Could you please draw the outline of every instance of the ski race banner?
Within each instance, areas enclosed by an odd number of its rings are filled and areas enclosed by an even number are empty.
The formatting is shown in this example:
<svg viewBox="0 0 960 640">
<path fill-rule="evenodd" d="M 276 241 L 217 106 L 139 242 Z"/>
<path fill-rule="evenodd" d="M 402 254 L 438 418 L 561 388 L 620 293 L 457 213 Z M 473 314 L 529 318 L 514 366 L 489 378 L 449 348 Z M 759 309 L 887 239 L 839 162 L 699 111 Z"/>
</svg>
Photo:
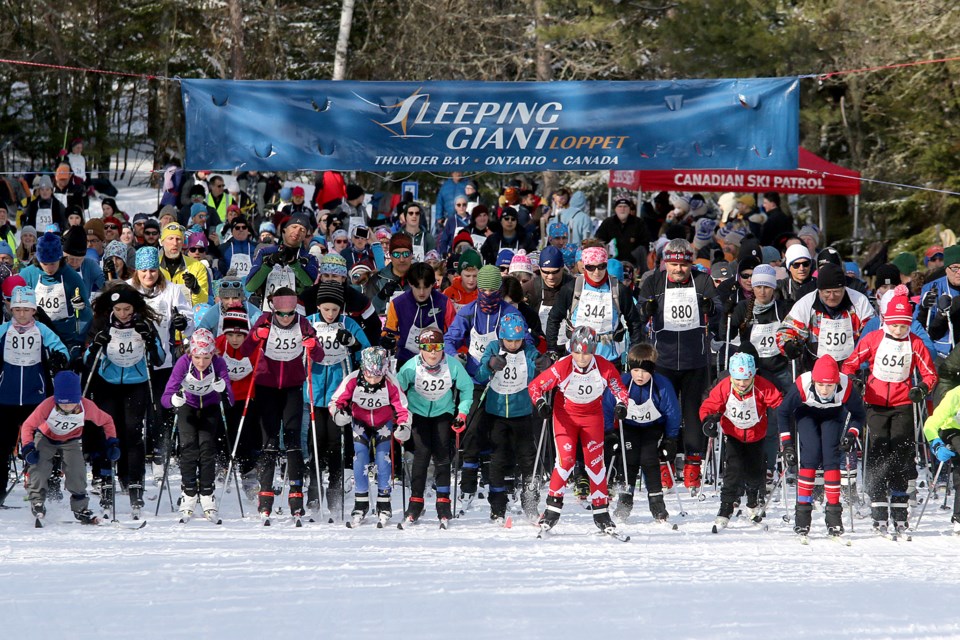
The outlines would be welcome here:
<svg viewBox="0 0 960 640">
<path fill-rule="evenodd" d="M 186 119 L 186 163 L 188 169 L 277 171 L 284 170 L 449 171 L 662 170 L 686 167 L 709 169 L 788 170 L 797 168 L 799 107 L 797 78 L 625 82 L 567 82 L 529 83 L 180 80 Z"/>
</svg>

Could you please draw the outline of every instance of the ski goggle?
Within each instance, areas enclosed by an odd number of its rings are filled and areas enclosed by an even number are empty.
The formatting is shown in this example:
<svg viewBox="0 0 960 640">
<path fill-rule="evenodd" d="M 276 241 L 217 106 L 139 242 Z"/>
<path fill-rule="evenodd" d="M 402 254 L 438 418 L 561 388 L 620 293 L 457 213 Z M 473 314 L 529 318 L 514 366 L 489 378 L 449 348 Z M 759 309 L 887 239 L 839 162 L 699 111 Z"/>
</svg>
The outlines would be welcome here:
<svg viewBox="0 0 960 640">
<path fill-rule="evenodd" d="M 428 344 L 419 344 L 420 351 L 433 352 L 439 352 L 443 350 L 444 345 L 440 343 L 432 343 Z"/>
<path fill-rule="evenodd" d="M 284 318 L 295 316 L 297 312 L 295 310 L 293 311 L 274 311 L 274 314 L 279 317 Z"/>
</svg>

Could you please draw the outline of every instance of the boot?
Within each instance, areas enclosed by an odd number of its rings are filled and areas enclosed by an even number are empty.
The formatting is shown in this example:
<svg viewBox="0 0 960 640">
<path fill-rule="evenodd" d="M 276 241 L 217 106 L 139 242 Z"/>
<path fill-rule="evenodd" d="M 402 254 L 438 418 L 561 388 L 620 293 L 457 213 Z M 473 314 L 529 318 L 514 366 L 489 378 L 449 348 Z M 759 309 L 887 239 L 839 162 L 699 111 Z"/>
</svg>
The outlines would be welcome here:
<svg viewBox="0 0 960 640">
<path fill-rule="evenodd" d="M 661 462 L 660 466 L 661 484 L 664 489 L 671 489 L 674 485 L 674 480 L 672 472 L 671 474 L 671 469 L 666 462 Z"/>
<path fill-rule="evenodd" d="M 129 496 L 131 507 L 135 509 L 141 509 L 144 505 L 144 489 L 142 483 L 137 482 L 129 484 Z"/>
<path fill-rule="evenodd" d="M 242 475 L 242 480 L 241 482 L 242 490 L 248 501 L 252 501 L 256 499 L 259 485 L 257 471 L 254 469 Z"/>
<path fill-rule="evenodd" d="M 588 501 L 590 494 L 590 483 L 588 477 L 582 472 L 576 479 L 575 483 L 574 494 L 578 501 Z"/>
<path fill-rule="evenodd" d="M 42 519 L 46 516 L 46 511 L 45 506 L 43 502 L 38 500 L 31 504 L 31 512 L 34 517 L 38 519 Z"/>
<path fill-rule="evenodd" d="M 385 514 L 388 519 L 392 514 L 391 496 L 388 494 L 378 494 L 376 507 L 378 516 L 382 516 Z"/>
<path fill-rule="evenodd" d="M 689 489 L 699 489 L 701 485 L 701 456 L 697 453 L 686 456 L 684 468 L 684 486 Z M 693 490 L 691 494 L 695 493 Z"/>
<path fill-rule="evenodd" d="M 664 498 L 662 492 L 648 494 L 648 502 L 650 511 L 655 520 L 663 522 L 666 521 L 669 515 L 665 506 Z"/>
<path fill-rule="evenodd" d="M 197 494 L 190 495 L 184 490 L 181 495 L 179 502 L 179 510 L 182 518 L 189 518 L 193 516 L 198 498 Z"/>
<path fill-rule="evenodd" d="M 616 529 L 616 525 L 611 518 L 606 505 L 600 507 L 594 506 L 593 513 L 594 524 L 603 532 L 608 532 Z"/>
<path fill-rule="evenodd" d="M 94 525 L 99 524 L 99 518 L 89 509 L 78 510 L 73 512 L 76 519 L 82 524 Z"/>
<path fill-rule="evenodd" d="M 411 496 L 407 508 L 404 513 L 404 519 L 412 522 L 416 522 L 422 514 L 424 507 L 424 501 L 422 497 L 415 497 Z"/>
<path fill-rule="evenodd" d="M 807 535 L 810 531 L 812 520 L 812 503 L 798 503 L 796 504 L 794 531 L 798 534 L 803 535 Z"/>
<path fill-rule="evenodd" d="M 369 508 L 369 492 L 355 493 L 355 504 L 351 513 L 351 517 L 354 518 L 358 517 L 361 519 L 367 515 Z"/>
<path fill-rule="evenodd" d="M 102 486 L 100 496 L 100 503 L 101 509 L 105 512 L 109 510 L 113 506 L 114 494 L 113 485 L 109 477 L 105 477 Z"/>
<path fill-rule="evenodd" d="M 634 495 L 628 493 L 621 493 L 617 502 L 617 505 L 614 512 L 614 517 L 621 522 L 625 522 L 631 513 L 632 512 Z"/>
<path fill-rule="evenodd" d="M 470 494 L 477 494 L 479 463 L 468 463 L 464 462 L 462 466 L 462 470 L 460 480 L 460 487 L 461 495 Z"/>
<path fill-rule="evenodd" d="M 529 485 L 525 485 L 520 497 L 522 509 L 526 517 L 532 521 L 536 520 L 539 516 L 538 503 L 539 505 L 539 489 L 535 486 Z"/>
<path fill-rule="evenodd" d="M 216 521 L 219 519 L 218 514 L 218 509 L 215 497 L 213 493 L 208 494 L 200 494 L 200 503 L 204 516 L 211 521 Z"/>
<path fill-rule="evenodd" d="M 556 526 L 559 520 L 563 505 L 563 496 L 552 496 L 548 495 L 546 502 L 546 509 L 540 517 L 539 523 L 542 528 L 550 529 Z"/>
<path fill-rule="evenodd" d="M 842 523 L 842 504 L 827 504 L 825 508 L 825 522 L 829 535 L 834 536 L 838 536 L 844 533 L 844 529 Z"/>
<path fill-rule="evenodd" d="M 490 519 L 493 520 L 501 519 L 505 518 L 508 498 L 508 494 L 504 491 L 495 491 L 491 490 L 488 499 L 490 506 Z"/>
<path fill-rule="evenodd" d="M 715 521 L 715 526 L 718 528 L 725 528 L 729 522 L 734 510 L 734 503 L 729 501 L 722 500 Z"/>
<path fill-rule="evenodd" d="M 890 506 L 890 519 L 893 520 L 898 530 L 906 529 L 908 516 L 908 494 L 905 492 L 892 492 Z"/>
<path fill-rule="evenodd" d="M 290 486 L 288 502 L 291 514 L 294 516 L 300 516 L 304 515 L 304 497 L 302 491 L 302 481 L 291 481 Z"/>
<path fill-rule="evenodd" d="M 879 524 L 886 526 L 889 516 L 889 502 L 871 502 L 871 516 L 875 527 Z"/>
<path fill-rule="evenodd" d="M 449 492 L 437 492 L 436 505 L 438 519 L 448 521 L 453 519 L 453 516 L 451 508 L 451 502 Z"/>
<path fill-rule="evenodd" d="M 258 512 L 262 515 L 269 516 L 272 511 L 272 508 L 275 496 L 274 492 L 270 489 L 265 491 L 260 491 L 258 495 Z"/>
</svg>

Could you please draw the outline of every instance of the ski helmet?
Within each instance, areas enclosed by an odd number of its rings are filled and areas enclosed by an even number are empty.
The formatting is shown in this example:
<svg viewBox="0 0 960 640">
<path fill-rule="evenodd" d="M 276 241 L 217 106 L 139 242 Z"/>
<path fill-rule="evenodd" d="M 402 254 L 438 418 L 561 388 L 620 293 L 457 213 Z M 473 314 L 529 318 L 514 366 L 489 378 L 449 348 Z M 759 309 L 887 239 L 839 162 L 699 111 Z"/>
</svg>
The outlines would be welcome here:
<svg viewBox="0 0 960 640">
<path fill-rule="evenodd" d="M 730 378 L 736 380 L 744 380 L 752 378 L 756 373 L 756 366 L 755 361 L 752 355 L 740 352 L 730 357 L 729 366 Z"/>
<path fill-rule="evenodd" d="M 526 332 L 526 325 L 522 317 L 515 313 L 511 313 L 504 316 L 501 320 L 498 329 L 498 338 L 502 340 L 519 340 L 523 339 Z"/>
<path fill-rule="evenodd" d="M 367 347 L 361 353 L 361 367 L 364 374 L 371 376 L 382 376 L 386 374 L 388 357 L 385 349 L 381 347 Z"/>
<path fill-rule="evenodd" d="M 444 340 L 442 332 L 436 328 L 429 327 L 421 330 L 418 336 L 418 344 L 443 344 Z"/>
<path fill-rule="evenodd" d="M 586 326 L 582 326 L 576 328 L 573 332 L 569 344 L 569 349 L 570 353 L 587 353 L 591 354 L 595 353 L 597 345 L 597 336 L 596 332 L 593 328 Z"/>
</svg>

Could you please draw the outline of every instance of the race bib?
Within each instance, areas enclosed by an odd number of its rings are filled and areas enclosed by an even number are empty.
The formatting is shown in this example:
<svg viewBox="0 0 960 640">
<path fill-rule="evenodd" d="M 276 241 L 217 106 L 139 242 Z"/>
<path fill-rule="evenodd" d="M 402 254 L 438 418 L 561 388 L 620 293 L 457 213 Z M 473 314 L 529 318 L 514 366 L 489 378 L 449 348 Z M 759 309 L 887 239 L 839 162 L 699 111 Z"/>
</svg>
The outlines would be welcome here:
<svg viewBox="0 0 960 640">
<path fill-rule="evenodd" d="M 606 386 L 604 381 L 598 369 L 595 368 L 589 372 L 584 374 L 574 372 L 568 379 L 564 394 L 567 400 L 577 404 L 587 404 L 596 400 L 601 396 Z"/>
<path fill-rule="evenodd" d="M 882 381 L 890 383 L 897 383 L 906 381 L 909 377 L 912 364 L 912 348 L 909 340 L 895 340 L 885 336 L 881 341 L 876 353 L 872 369 L 874 377 Z"/>
<path fill-rule="evenodd" d="M 737 427 L 745 430 L 754 427 L 759 421 L 759 413 L 757 408 L 755 395 L 753 394 L 744 400 L 740 400 L 731 392 L 726 403 L 724 415 Z"/>
<path fill-rule="evenodd" d="M 245 278 L 250 272 L 252 265 L 251 257 L 245 253 L 236 253 L 232 253 L 229 269 L 235 270 L 239 278 Z"/>
<path fill-rule="evenodd" d="M 628 400 L 627 413 L 627 419 L 638 423 L 645 424 L 655 422 L 660 419 L 662 415 L 653 402 L 653 388 L 651 384 L 650 398 L 642 404 L 638 404 L 632 399 Z"/>
<path fill-rule="evenodd" d="M 225 354 L 223 357 L 228 369 L 228 378 L 233 382 L 241 380 L 250 375 L 253 371 L 252 363 L 249 357 L 239 359 L 235 359 Z"/>
<path fill-rule="evenodd" d="M 576 326 L 587 326 L 592 328 L 600 335 L 611 333 L 613 324 L 613 305 L 612 294 L 608 292 L 591 291 L 584 289 L 581 294 L 577 310 Z"/>
<path fill-rule="evenodd" d="M 119 366 L 124 368 L 134 366 L 143 360 L 145 351 L 145 344 L 141 336 L 132 328 L 121 329 L 117 328 L 110 328 L 111 339 L 106 348 L 106 353 L 109 360 Z"/>
<path fill-rule="evenodd" d="M 412 254 L 414 262 L 423 262 L 425 254 L 423 245 L 418 245 L 414 244 L 412 247 Z"/>
<path fill-rule="evenodd" d="M 201 397 L 209 394 L 212 390 L 213 384 L 215 379 L 215 375 L 211 366 L 208 370 L 209 373 L 200 378 L 195 377 L 191 369 L 185 377 L 181 384 L 182 389 L 187 392 Z"/>
<path fill-rule="evenodd" d="M 43 308 L 51 320 L 55 321 L 64 319 L 68 317 L 67 300 L 63 283 L 61 282 L 51 285 L 46 285 L 38 282 L 36 289 L 37 303 L 38 307 Z"/>
<path fill-rule="evenodd" d="M 431 322 L 427 327 L 419 327 L 414 323 L 409 330 L 404 345 L 406 350 L 412 353 L 419 353 L 419 347 L 418 338 L 421 331 L 425 328 L 434 328 L 439 329 L 439 325 L 435 322 Z"/>
<path fill-rule="evenodd" d="M 390 404 L 389 393 L 386 384 L 381 384 L 377 390 L 373 391 L 367 390 L 363 384 L 358 384 L 355 388 L 352 400 L 352 402 L 362 409 L 371 411 L 392 405 Z"/>
<path fill-rule="evenodd" d="M 266 279 L 262 307 L 262 311 L 270 311 L 269 299 L 275 291 L 281 288 L 286 287 L 296 291 L 296 277 L 292 269 L 286 265 L 274 265 L 271 270 Z"/>
<path fill-rule="evenodd" d="M 38 208 L 36 216 L 36 228 L 39 234 L 43 234 L 47 227 L 53 224 L 53 216 L 51 208 Z M 65 202 L 63 206 L 66 206 Z"/>
<path fill-rule="evenodd" d="M 854 350 L 854 340 L 852 323 L 849 316 L 837 319 L 821 317 L 819 330 L 818 341 L 817 358 L 830 354 L 838 362 L 845 360 Z"/>
<path fill-rule="evenodd" d="M 469 354 L 479 362 L 483 355 L 488 344 L 497 338 L 496 330 L 492 331 L 488 333 L 480 334 L 475 327 L 471 329 L 470 337 Z"/>
<path fill-rule="evenodd" d="M 780 354 L 779 350 L 776 343 L 777 323 L 762 324 L 754 323 L 750 336 L 750 341 L 755 347 L 760 358 L 768 358 L 776 356 Z"/>
<path fill-rule="evenodd" d="M 4 348 L 4 360 L 13 365 L 22 367 L 38 365 L 41 361 L 42 338 L 38 327 L 34 325 L 21 334 L 10 325 L 6 334 Z"/>
<path fill-rule="evenodd" d="M 479 252 L 483 246 L 487 238 L 487 235 L 475 234 L 471 234 L 472 239 L 474 244 L 474 249 Z"/>
<path fill-rule="evenodd" d="M 502 354 L 505 358 L 507 363 L 504 369 L 493 376 L 490 383 L 491 388 L 502 395 L 518 393 L 527 389 L 528 367 L 525 353 L 521 350 L 517 353 L 508 353 Z"/>
<path fill-rule="evenodd" d="M 272 324 L 264 353 L 270 359 L 282 362 L 288 362 L 301 357 L 303 352 L 302 337 L 299 321 L 295 321 L 289 328 L 281 328 L 276 325 Z"/>
<path fill-rule="evenodd" d="M 665 288 L 663 313 L 664 323 L 664 329 L 670 331 L 684 331 L 699 328 L 700 324 L 699 309 L 697 301 L 697 293 L 694 286 Z"/>
<path fill-rule="evenodd" d="M 453 387 L 452 376 L 447 363 L 444 360 L 440 365 L 439 369 L 435 374 L 430 372 L 419 361 L 416 367 L 415 378 L 415 386 L 417 393 L 430 401 L 438 401 Z"/>
<path fill-rule="evenodd" d="M 339 363 L 348 357 L 348 349 L 339 342 L 336 338 L 338 330 L 344 327 L 338 323 L 330 324 L 319 321 L 312 323 L 317 335 L 317 341 L 322 345 L 324 352 L 324 356 L 320 364 L 325 365 L 330 365 Z"/>
<path fill-rule="evenodd" d="M 47 425 L 52 433 L 58 435 L 66 435 L 82 427 L 84 423 L 84 411 L 80 403 L 80 413 L 63 414 L 58 408 L 54 407 L 47 419 Z"/>
</svg>

